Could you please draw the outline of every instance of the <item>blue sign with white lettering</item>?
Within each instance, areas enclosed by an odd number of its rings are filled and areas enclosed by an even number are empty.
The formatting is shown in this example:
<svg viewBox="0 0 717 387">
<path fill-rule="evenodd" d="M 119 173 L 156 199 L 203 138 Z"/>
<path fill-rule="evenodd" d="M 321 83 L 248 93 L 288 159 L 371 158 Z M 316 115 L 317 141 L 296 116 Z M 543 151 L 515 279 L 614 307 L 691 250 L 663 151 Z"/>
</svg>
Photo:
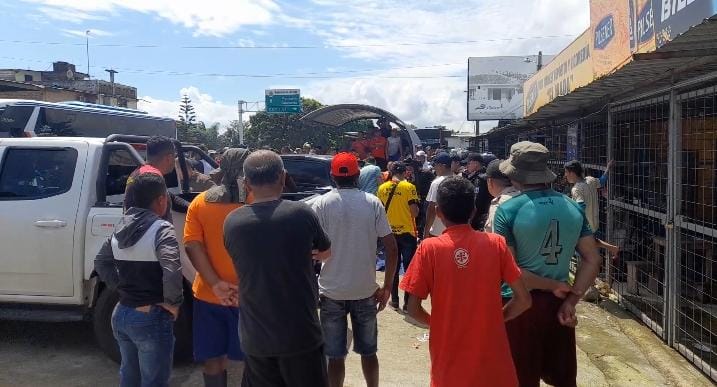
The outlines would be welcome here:
<svg viewBox="0 0 717 387">
<path fill-rule="evenodd" d="M 266 113 L 300 113 L 302 109 L 300 94 L 300 90 L 296 89 L 273 89 L 265 91 L 265 96 Z"/>
</svg>

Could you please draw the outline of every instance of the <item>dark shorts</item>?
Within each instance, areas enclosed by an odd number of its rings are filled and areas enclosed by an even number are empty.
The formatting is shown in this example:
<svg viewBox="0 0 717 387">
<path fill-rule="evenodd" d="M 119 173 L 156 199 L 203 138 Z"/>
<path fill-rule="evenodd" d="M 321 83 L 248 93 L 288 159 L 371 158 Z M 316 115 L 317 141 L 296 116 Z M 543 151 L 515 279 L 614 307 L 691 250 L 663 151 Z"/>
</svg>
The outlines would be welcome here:
<svg viewBox="0 0 717 387">
<path fill-rule="evenodd" d="M 244 360 L 244 355 L 241 348 L 239 336 L 239 308 L 223 306 L 205 302 L 195 298 L 193 305 L 193 345 L 195 361 L 200 362 L 219 357 L 226 356 L 231 360 L 238 361 Z"/>
<path fill-rule="evenodd" d="M 348 355 L 347 340 L 347 315 L 351 316 L 354 344 L 354 352 L 362 356 L 371 356 L 377 353 L 377 305 L 373 296 L 362 300 L 337 301 L 322 296 L 321 301 L 320 318 L 325 344 L 325 355 L 331 359 L 344 358 Z"/>
<path fill-rule="evenodd" d="M 561 325 L 557 318 L 558 311 L 563 301 L 550 293 L 542 291 L 532 291 L 532 307 L 518 317 L 506 323 L 506 327 L 512 354 L 521 387 L 538 387 L 541 379 L 551 385 L 566 387 L 576 386 L 577 367 L 576 354 L 575 329 Z"/>
<path fill-rule="evenodd" d="M 323 345 L 313 350 L 290 356 L 268 357 L 257 357 L 246 354 L 245 361 L 245 366 L 241 387 L 324 387 L 328 386 L 326 357 L 323 352 Z"/>
</svg>

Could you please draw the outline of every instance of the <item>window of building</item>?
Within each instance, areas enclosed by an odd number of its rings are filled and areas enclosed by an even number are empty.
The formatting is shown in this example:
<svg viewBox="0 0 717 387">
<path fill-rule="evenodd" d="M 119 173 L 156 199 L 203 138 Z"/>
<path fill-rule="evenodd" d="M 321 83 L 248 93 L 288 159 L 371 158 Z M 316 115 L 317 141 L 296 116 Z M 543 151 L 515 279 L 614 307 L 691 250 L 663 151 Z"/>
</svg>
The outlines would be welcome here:
<svg viewBox="0 0 717 387">
<path fill-rule="evenodd" d="M 24 77 L 24 81 L 26 82 L 30 82 L 34 80 L 32 75 L 25 74 Z"/>
<path fill-rule="evenodd" d="M 71 148 L 33 149 L 21 148 L 10 148 L 6 152 L 0 173 L 0 200 L 30 200 L 46 198 L 59 195 L 68 192 L 71 188 L 78 154 L 76 150 Z"/>
</svg>

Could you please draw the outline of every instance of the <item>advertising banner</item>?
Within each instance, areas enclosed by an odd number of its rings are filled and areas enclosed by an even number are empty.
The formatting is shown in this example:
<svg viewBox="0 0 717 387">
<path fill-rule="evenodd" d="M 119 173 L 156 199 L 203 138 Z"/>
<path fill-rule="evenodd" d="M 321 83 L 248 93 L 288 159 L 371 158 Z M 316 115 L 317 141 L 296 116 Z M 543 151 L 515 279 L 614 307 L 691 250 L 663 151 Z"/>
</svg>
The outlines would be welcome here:
<svg viewBox="0 0 717 387">
<path fill-rule="evenodd" d="M 592 31 L 588 29 L 559 54 L 553 58 L 553 60 L 525 82 L 524 87 L 524 116 L 530 115 L 559 96 L 565 95 L 578 88 L 586 85 L 593 81 L 593 66 L 591 53 L 592 49 Z"/>
<path fill-rule="evenodd" d="M 625 64 L 631 57 L 630 42 L 630 10 L 629 1 L 600 0 L 590 0 L 590 13 L 593 47 L 593 57 L 594 77 L 598 78 L 609 73 Z"/>
<path fill-rule="evenodd" d="M 717 0 L 653 0 L 653 9 L 655 13 L 656 36 L 657 46 L 660 47 L 677 36 L 685 32 L 691 27 L 700 23 L 705 19 L 717 14 Z"/>
<path fill-rule="evenodd" d="M 642 53 L 654 51 L 656 47 L 655 30 L 655 16 L 653 0 L 629 0 L 630 16 L 629 32 L 630 34 L 630 51 L 634 53 Z"/>
<path fill-rule="evenodd" d="M 579 159 L 578 144 L 578 123 L 574 123 L 569 125 L 567 129 L 566 157 L 566 160 L 570 161 Z"/>
<path fill-rule="evenodd" d="M 509 120 L 521 118 L 523 114 L 523 83 L 537 71 L 538 59 L 537 55 L 521 56 L 473 57 L 468 59 L 467 120 L 473 121 L 488 120 Z M 546 55 L 542 56 L 543 64 L 550 62 L 553 56 Z"/>
</svg>

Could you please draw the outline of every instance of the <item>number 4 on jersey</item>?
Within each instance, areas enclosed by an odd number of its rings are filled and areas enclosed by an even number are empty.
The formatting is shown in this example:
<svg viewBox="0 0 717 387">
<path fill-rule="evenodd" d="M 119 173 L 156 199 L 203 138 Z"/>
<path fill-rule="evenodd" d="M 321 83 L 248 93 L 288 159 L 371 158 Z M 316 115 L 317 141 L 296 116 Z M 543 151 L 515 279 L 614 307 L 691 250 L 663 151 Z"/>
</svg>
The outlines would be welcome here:
<svg viewBox="0 0 717 387">
<path fill-rule="evenodd" d="M 552 219 L 547 232 L 543 240 L 540 252 L 545 258 L 545 264 L 550 265 L 554 265 L 558 264 L 558 256 L 562 251 L 562 245 L 559 244 L 559 221 Z"/>
</svg>

